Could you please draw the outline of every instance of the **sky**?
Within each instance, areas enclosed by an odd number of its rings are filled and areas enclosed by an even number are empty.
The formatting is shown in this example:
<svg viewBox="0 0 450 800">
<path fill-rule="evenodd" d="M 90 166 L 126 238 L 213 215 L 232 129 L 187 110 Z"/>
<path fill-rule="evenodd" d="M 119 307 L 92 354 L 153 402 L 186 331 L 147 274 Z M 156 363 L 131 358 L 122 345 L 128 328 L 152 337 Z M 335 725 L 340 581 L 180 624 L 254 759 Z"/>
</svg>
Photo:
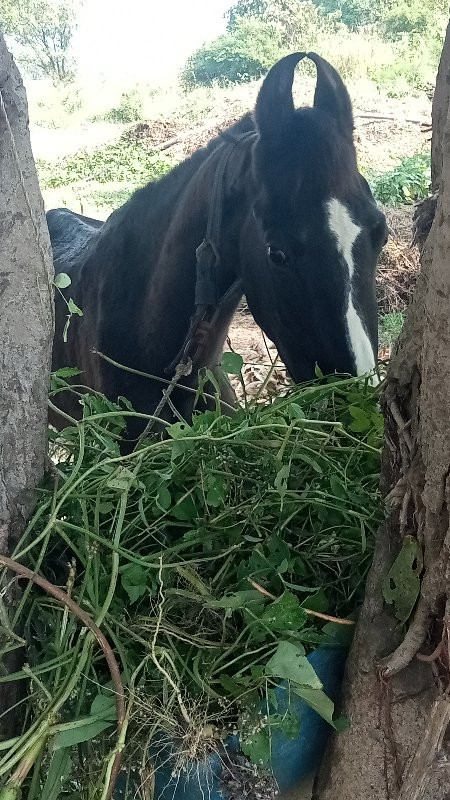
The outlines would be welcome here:
<svg viewBox="0 0 450 800">
<path fill-rule="evenodd" d="M 169 79 L 176 75 L 190 53 L 203 43 L 225 32 L 224 12 L 232 4 L 232 0 L 85 0 L 74 42 L 74 51 L 82 75 L 106 75 L 127 79 L 160 80 Z"/>
</svg>

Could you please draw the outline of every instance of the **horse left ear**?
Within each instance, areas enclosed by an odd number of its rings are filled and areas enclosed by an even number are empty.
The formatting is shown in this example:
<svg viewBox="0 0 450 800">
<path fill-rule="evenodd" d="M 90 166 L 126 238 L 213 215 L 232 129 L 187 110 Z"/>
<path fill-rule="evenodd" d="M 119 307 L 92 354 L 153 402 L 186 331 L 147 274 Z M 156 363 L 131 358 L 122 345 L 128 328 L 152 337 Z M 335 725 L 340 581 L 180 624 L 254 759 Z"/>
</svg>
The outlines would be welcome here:
<svg viewBox="0 0 450 800">
<path fill-rule="evenodd" d="M 314 107 L 325 111 L 334 117 L 342 133 L 346 136 L 352 137 L 354 127 L 352 107 L 350 97 L 345 85 L 337 71 L 323 58 L 313 52 L 309 52 L 306 56 L 315 63 L 317 71 L 317 79 L 314 100 Z"/>
<path fill-rule="evenodd" d="M 306 52 L 297 52 L 284 57 L 277 62 L 269 71 L 259 91 L 255 109 L 255 118 L 258 130 L 264 140 L 275 145 L 282 140 L 282 131 L 294 113 L 294 104 L 292 90 L 295 69 L 299 61 L 306 57 Z"/>
</svg>

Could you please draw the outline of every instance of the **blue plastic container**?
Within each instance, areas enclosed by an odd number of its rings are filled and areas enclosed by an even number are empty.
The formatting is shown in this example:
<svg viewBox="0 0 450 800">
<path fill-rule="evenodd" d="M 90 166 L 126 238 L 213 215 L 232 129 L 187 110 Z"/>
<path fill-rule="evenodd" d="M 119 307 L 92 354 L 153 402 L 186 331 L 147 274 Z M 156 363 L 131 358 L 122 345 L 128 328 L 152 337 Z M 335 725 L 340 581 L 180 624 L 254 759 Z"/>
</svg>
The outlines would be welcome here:
<svg viewBox="0 0 450 800">
<path fill-rule="evenodd" d="M 332 729 L 319 715 L 294 694 L 289 692 L 285 684 L 281 684 L 275 691 L 277 698 L 277 713 L 282 714 L 287 710 L 300 721 L 299 736 L 291 740 L 275 728 L 272 733 L 272 757 L 270 767 L 281 792 L 290 791 L 316 771 Z M 192 765 L 192 769 L 185 775 L 172 777 L 175 746 L 158 744 L 152 748 L 151 756 L 156 770 L 154 800 L 206 800 L 225 800 L 220 788 L 221 782 L 222 765 L 218 755 L 212 754 L 207 758 Z M 327 695 L 336 701 L 342 682 L 347 654 L 346 648 L 337 646 L 318 648 L 308 656 L 308 660 L 314 668 Z M 126 788 L 120 779 L 113 800 L 130 800 L 135 796 L 136 786 Z M 239 740 L 234 736 L 227 741 L 226 746 L 231 752 L 239 749 Z"/>
</svg>

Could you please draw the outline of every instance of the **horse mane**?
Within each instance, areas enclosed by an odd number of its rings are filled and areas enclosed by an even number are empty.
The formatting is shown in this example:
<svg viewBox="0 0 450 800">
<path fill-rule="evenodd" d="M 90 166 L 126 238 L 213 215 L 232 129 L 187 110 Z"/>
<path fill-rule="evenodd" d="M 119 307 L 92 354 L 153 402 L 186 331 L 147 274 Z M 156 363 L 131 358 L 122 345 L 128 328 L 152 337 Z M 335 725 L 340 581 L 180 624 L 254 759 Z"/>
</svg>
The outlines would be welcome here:
<svg viewBox="0 0 450 800">
<path fill-rule="evenodd" d="M 178 200 L 181 191 L 202 165 L 223 141 L 232 141 L 236 135 L 250 131 L 255 130 L 255 123 L 252 115 L 249 111 L 242 118 L 210 140 L 207 145 L 196 150 L 193 154 L 177 165 L 169 172 L 156 181 L 152 181 L 143 187 L 136 190 L 125 204 L 115 211 L 110 218 L 115 217 L 115 222 L 123 222 L 125 217 L 131 220 L 136 220 L 136 224 L 141 224 L 142 214 L 145 214 L 146 223 L 151 225 L 153 220 L 157 220 L 163 213 L 167 214 L 168 209 Z"/>
</svg>

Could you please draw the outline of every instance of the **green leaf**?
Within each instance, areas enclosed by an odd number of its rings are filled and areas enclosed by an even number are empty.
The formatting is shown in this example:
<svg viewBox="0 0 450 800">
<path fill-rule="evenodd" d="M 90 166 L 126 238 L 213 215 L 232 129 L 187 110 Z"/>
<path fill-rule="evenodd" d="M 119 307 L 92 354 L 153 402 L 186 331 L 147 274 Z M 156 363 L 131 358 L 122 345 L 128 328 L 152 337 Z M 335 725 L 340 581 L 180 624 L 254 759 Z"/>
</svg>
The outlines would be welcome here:
<svg viewBox="0 0 450 800">
<path fill-rule="evenodd" d="M 210 476 L 206 496 L 207 505 L 216 508 L 222 506 L 227 494 L 227 487 L 223 479 L 218 476 Z"/>
<path fill-rule="evenodd" d="M 323 589 L 321 589 L 313 595 L 308 596 L 302 601 L 301 606 L 310 610 L 324 613 L 328 612 L 329 608 L 329 603 L 326 595 Z"/>
<path fill-rule="evenodd" d="M 282 500 L 287 492 L 287 484 L 290 472 L 290 465 L 285 463 L 279 470 L 276 476 L 275 481 L 275 487 L 279 494 Z"/>
<path fill-rule="evenodd" d="M 140 565 L 136 564 L 128 564 L 123 570 L 121 576 L 121 583 L 123 588 L 126 592 L 132 604 L 136 602 L 147 590 L 148 571 Z"/>
<path fill-rule="evenodd" d="M 351 646 L 355 630 L 355 625 L 343 625 L 338 623 L 330 622 L 325 624 L 322 630 L 326 642 L 332 642 L 347 647 Z"/>
<path fill-rule="evenodd" d="M 57 378 L 65 379 L 69 377 L 73 377 L 81 374 L 81 370 L 77 368 L 65 367 L 66 368 L 61 368 L 56 371 L 52 373 L 52 377 Z"/>
<path fill-rule="evenodd" d="M 113 476 L 109 478 L 106 485 L 110 488 L 120 491 L 128 491 L 133 484 L 135 483 L 136 479 L 134 474 L 126 467 L 119 467 Z"/>
<path fill-rule="evenodd" d="M 172 499 L 171 494 L 168 488 L 166 483 L 161 483 L 158 487 L 157 491 L 156 502 L 157 506 L 161 511 L 165 512 L 169 510 L 172 504 Z"/>
<path fill-rule="evenodd" d="M 241 373 L 244 362 L 242 356 L 236 353 L 232 352 L 225 352 L 222 356 L 221 364 L 222 368 L 227 374 L 238 375 Z"/>
<path fill-rule="evenodd" d="M 232 697 L 237 697 L 241 696 L 244 690 L 242 684 L 237 683 L 237 682 L 224 673 L 219 676 L 219 681 L 225 690 L 228 695 Z"/>
<path fill-rule="evenodd" d="M 354 432 L 364 432 L 368 430 L 372 427 L 371 422 L 369 417 L 363 409 L 357 406 L 351 405 L 348 410 L 354 421 L 349 425 L 349 429 Z"/>
<path fill-rule="evenodd" d="M 66 288 L 70 286 L 72 282 L 70 276 L 66 273 L 62 272 L 55 275 L 53 283 L 57 288 L 62 289 Z"/>
<path fill-rule="evenodd" d="M 178 422 L 171 425 L 167 426 L 166 431 L 173 439 L 183 438 L 191 432 L 192 428 L 185 423 L 181 422 Z"/>
<path fill-rule="evenodd" d="M 324 719 L 328 722 L 333 725 L 334 703 L 325 693 L 322 688 L 313 688 L 309 686 L 297 684 L 293 682 L 290 686 L 291 690 L 302 699 Z"/>
<path fill-rule="evenodd" d="M 48 769 L 46 779 L 40 795 L 40 800 L 57 800 L 61 795 L 63 787 L 63 781 L 69 777 L 72 769 L 72 762 L 68 748 L 63 749 L 58 749 L 52 755 Z"/>
<path fill-rule="evenodd" d="M 261 620 L 270 630 L 282 632 L 287 631 L 296 631 L 303 627 L 307 619 L 307 615 L 300 605 L 299 599 L 291 592 L 285 591 L 282 596 L 266 607 L 262 616 Z"/>
<path fill-rule="evenodd" d="M 308 454 L 299 449 L 296 453 L 296 458 L 301 461 L 302 461 L 312 468 L 317 474 L 322 474 L 323 470 L 319 463 Z"/>
<path fill-rule="evenodd" d="M 195 519 L 197 515 L 197 511 L 194 500 L 190 494 L 177 502 L 171 509 L 171 514 L 177 519 L 181 521 L 191 521 Z"/>
<path fill-rule="evenodd" d="M 300 719 L 296 715 L 289 712 L 282 714 L 275 714 L 270 716 L 270 722 L 272 726 L 277 726 L 286 738 L 291 739 L 295 739 L 299 736 L 300 730 Z"/>
<path fill-rule="evenodd" d="M 422 548 L 416 538 L 407 535 L 404 540 L 402 548 L 383 583 L 383 595 L 386 602 L 394 605 L 395 616 L 402 622 L 407 622 L 412 612 L 420 591 L 420 576 L 423 566 Z"/>
<path fill-rule="evenodd" d="M 252 763 L 258 766 L 264 766 L 269 764 L 271 755 L 271 747 L 270 734 L 268 728 L 264 728 L 253 733 L 241 736 L 240 746 L 242 751 L 249 759 Z"/>
<path fill-rule="evenodd" d="M 279 644 L 275 653 L 267 663 L 265 667 L 265 674 L 268 676 L 290 681 L 295 684 L 308 686 L 314 689 L 322 689 L 322 684 L 314 670 L 304 654 L 304 649 L 287 641 L 282 641 Z"/>
<path fill-rule="evenodd" d="M 306 416 L 303 410 L 299 405 L 295 403 L 291 403 L 289 407 L 289 409 L 290 415 L 292 419 L 302 420 L 306 419 Z"/>
<path fill-rule="evenodd" d="M 100 692 L 97 694 L 92 702 L 90 712 L 92 716 L 100 715 L 102 719 L 110 721 L 117 721 L 117 710 L 115 698 L 112 693 L 106 694 Z"/>
<path fill-rule="evenodd" d="M 68 309 L 71 314 L 75 314 L 79 316 L 83 316 L 83 312 L 82 311 L 75 303 L 72 298 L 69 298 L 68 305 Z"/>
<path fill-rule="evenodd" d="M 338 498 L 344 499 L 347 495 L 346 489 L 341 479 L 338 475 L 332 474 L 329 479 L 331 491 L 334 496 Z"/>
<path fill-rule="evenodd" d="M 106 720 L 87 718 L 85 724 L 74 727 L 70 729 L 65 729 L 56 734 L 52 744 L 55 751 L 73 746 L 93 739 L 113 724 L 112 720 Z"/>
</svg>

